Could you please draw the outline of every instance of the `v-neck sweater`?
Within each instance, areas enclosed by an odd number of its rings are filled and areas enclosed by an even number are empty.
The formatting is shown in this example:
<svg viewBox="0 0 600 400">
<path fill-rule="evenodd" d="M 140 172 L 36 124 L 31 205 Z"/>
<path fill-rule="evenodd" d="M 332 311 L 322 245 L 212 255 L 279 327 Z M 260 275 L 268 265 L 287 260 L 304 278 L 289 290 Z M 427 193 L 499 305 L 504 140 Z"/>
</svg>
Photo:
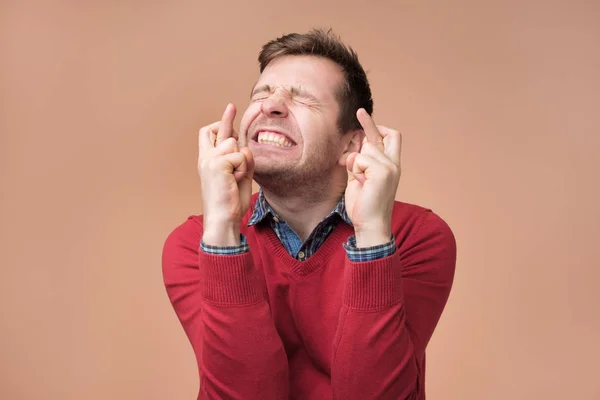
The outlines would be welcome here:
<svg viewBox="0 0 600 400">
<path fill-rule="evenodd" d="M 349 224 L 340 221 L 317 251 L 304 262 L 291 257 L 267 223 L 246 227 L 250 214 L 244 217 L 240 229 L 248 240 L 250 251 L 236 255 L 214 255 L 200 250 L 199 245 L 202 235 L 202 216 L 191 216 L 170 233 L 163 250 L 163 275 L 168 295 L 195 352 L 200 380 L 198 399 L 299 399 L 425 399 L 425 350 L 446 304 L 453 281 L 456 258 L 456 241 L 448 225 L 429 209 L 396 201 L 392 220 L 397 249 L 392 256 L 368 262 L 350 262 L 342 245 L 355 233 Z"/>
</svg>

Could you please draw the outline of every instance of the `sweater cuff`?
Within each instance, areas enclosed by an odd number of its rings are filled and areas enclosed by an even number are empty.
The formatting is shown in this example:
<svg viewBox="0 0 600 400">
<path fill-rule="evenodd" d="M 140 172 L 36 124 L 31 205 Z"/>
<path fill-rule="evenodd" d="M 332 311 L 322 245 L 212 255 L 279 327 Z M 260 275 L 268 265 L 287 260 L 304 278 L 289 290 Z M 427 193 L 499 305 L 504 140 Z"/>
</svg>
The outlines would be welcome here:
<svg viewBox="0 0 600 400">
<path fill-rule="evenodd" d="M 247 252 L 243 254 L 235 255 L 216 255 L 200 251 L 199 256 L 199 266 L 201 278 L 201 292 L 204 300 L 217 304 L 224 305 L 247 305 L 254 304 L 260 301 L 262 297 L 257 272 L 254 266 L 251 254 Z"/>
<path fill-rule="evenodd" d="M 382 259 L 357 263 L 347 261 L 347 266 L 345 272 L 345 283 L 344 304 L 354 309 L 367 310 L 377 310 L 389 308 L 403 301 L 402 281 L 402 277 L 398 254 Z"/>
</svg>

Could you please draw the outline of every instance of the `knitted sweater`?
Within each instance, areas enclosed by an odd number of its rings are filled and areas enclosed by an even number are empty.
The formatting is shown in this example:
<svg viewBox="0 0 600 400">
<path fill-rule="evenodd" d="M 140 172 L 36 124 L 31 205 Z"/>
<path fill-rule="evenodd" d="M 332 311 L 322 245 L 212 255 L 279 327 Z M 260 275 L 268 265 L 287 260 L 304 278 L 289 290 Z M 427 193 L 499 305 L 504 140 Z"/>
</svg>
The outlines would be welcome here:
<svg viewBox="0 0 600 400">
<path fill-rule="evenodd" d="M 164 245 L 162 262 L 164 281 L 169 298 L 195 352 L 200 378 L 199 399 L 237 399 L 252 400 L 319 399 L 361 400 L 370 399 L 425 399 L 425 350 L 446 304 L 453 282 L 456 258 L 456 242 L 450 227 L 430 209 L 396 201 L 393 213 L 393 231 L 397 249 L 391 256 L 367 262 L 350 262 L 343 245 L 355 233 L 350 225 L 341 221 L 314 255 L 302 262 L 290 256 L 268 224 L 247 225 L 250 211 L 242 221 L 241 232 L 247 239 L 250 250 L 242 254 L 228 255 L 210 254 L 199 249 L 202 235 L 202 216 L 191 216 L 171 232 Z"/>
</svg>

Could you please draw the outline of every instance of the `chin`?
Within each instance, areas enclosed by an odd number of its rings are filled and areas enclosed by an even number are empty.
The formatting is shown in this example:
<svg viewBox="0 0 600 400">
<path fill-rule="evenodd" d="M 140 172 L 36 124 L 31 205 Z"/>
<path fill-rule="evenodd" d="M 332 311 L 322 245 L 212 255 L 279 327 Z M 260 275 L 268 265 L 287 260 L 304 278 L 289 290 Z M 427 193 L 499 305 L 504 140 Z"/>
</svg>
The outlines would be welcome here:
<svg viewBox="0 0 600 400">
<path fill-rule="evenodd" d="M 272 176 L 282 174 L 291 167 L 288 163 L 275 162 L 272 158 L 264 156 L 255 156 L 254 175 L 257 176 Z"/>
<path fill-rule="evenodd" d="M 294 177 L 297 173 L 299 168 L 298 162 L 294 160 L 279 159 L 277 160 L 272 157 L 265 155 L 256 155 L 254 161 L 255 162 L 254 169 L 254 176 L 257 178 L 276 178 L 280 180 L 286 180 L 289 178 L 294 179 Z"/>
</svg>

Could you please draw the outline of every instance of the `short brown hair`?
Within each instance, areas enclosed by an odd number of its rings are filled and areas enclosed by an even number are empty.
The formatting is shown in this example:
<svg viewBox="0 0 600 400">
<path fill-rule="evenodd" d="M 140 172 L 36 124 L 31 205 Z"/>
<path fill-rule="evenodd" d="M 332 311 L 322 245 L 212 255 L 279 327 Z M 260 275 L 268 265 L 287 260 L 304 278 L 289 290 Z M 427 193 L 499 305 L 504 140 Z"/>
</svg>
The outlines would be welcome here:
<svg viewBox="0 0 600 400">
<path fill-rule="evenodd" d="M 358 59 L 356 52 L 350 47 L 343 44 L 339 37 L 333 34 L 331 30 L 314 29 L 307 33 L 291 33 L 270 41 L 263 46 L 258 58 L 261 73 L 271 61 L 278 57 L 286 55 L 312 55 L 327 58 L 342 67 L 345 75 L 345 84 L 340 87 L 337 96 L 340 107 L 340 113 L 338 121 L 338 126 L 342 133 L 362 128 L 356 117 L 356 113 L 359 108 L 364 108 L 369 114 L 373 114 L 373 101 L 370 86 L 365 72 Z"/>
</svg>

